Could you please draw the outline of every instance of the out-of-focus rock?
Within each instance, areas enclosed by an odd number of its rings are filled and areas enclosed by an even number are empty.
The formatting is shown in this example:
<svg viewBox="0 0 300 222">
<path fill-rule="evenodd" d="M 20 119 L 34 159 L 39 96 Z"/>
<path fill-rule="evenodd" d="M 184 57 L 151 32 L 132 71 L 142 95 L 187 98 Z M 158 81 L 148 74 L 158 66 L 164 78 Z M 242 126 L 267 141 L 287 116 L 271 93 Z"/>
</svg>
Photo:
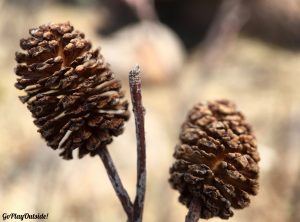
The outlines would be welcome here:
<svg viewBox="0 0 300 222">
<path fill-rule="evenodd" d="M 127 78 L 130 67 L 137 63 L 141 66 L 143 75 L 143 82 L 148 83 L 166 83 L 172 80 L 180 71 L 184 61 L 185 55 L 181 42 L 175 34 L 167 27 L 159 23 L 146 22 L 142 22 L 122 29 L 113 35 L 99 41 L 106 59 L 112 66 L 112 70 L 125 78 Z"/>
</svg>

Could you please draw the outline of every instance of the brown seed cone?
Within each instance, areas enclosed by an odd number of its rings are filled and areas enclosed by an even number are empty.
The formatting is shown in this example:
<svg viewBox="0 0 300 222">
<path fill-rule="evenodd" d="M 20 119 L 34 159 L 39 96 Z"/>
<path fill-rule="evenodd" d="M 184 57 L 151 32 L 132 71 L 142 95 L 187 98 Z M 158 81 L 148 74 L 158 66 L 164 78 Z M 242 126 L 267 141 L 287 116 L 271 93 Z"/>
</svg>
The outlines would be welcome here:
<svg viewBox="0 0 300 222">
<path fill-rule="evenodd" d="M 180 194 L 179 200 L 188 207 L 193 199 L 197 200 L 201 206 L 201 212 L 200 217 L 206 219 L 217 216 L 226 220 L 233 215 L 232 208 L 241 209 L 249 205 L 250 202 L 249 195 L 256 195 L 258 188 L 258 176 L 259 170 L 258 163 L 260 159 L 257 150 L 256 140 L 251 128 L 245 121 L 244 117 L 236 108 L 232 102 L 224 100 L 210 102 L 206 105 L 199 103 L 189 112 L 187 119 L 182 126 L 180 137 L 180 144 L 177 144 L 174 156 L 177 159 L 169 171 L 171 176 L 169 180 L 173 188 L 178 190 Z"/>
<path fill-rule="evenodd" d="M 78 155 L 80 159 L 87 154 L 95 155 L 97 151 L 112 142 L 112 136 L 117 136 L 123 132 L 124 121 L 129 118 L 128 106 L 128 102 L 123 100 L 124 95 L 121 91 L 121 85 L 119 81 L 115 79 L 114 75 L 99 53 L 99 50 L 92 50 L 90 42 L 84 39 L 84 34 L 78 31 L 74 31 L 72 26 L 68 23 L 60 24 L 48 24 L 29 30 L 30 37 L 25 39 L 21 39 L 20 44 L 21 48 L 26 51 L 16 53 L 16 61 L 19 63 L 14 71 L 18 77 L 15 87 L 26 92 L 26 96 L 20 96 L 21 101 L 26 104 L 35 119 L 34 122 L 37 125 L 42 136 L 50 147 L 54 149 L 62 149 L 61 156 L 65 159 L 72 159 L 72 153 L 74 149 L 79 148 Z"/>
</svg>

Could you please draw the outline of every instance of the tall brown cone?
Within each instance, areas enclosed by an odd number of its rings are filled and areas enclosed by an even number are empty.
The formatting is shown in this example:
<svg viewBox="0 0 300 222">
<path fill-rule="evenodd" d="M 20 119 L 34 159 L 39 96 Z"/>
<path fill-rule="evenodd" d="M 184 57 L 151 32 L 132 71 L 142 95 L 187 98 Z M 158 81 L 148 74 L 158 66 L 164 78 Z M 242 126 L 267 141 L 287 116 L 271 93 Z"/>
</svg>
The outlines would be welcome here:
<svg viewBox="0 0 300 222">
<path fill-rule="evenodd" d="M 59 148 L 63 151 L 59 154 L 65 159 L 72 159 L 73 150 L 78 149 L 78 153 L 79 159 L 87 154 L 95 155 L 97 151 L 112 142 L 112 136 L 117 136 L 123 132 L 123 127 L 124 123 L 129 117 L 128 106 L 128 102 L 123 100 L 124 95 L 121 91 L 121 85 L 119 81 L 115 79 L 114 75 L 99 53 L 99 50 L 91 50 L 91 43 L 84 38 L 84 34 L 78 31 L 74 31 L 72 26 L 68 23 L 57 24 L 51 23 L 29 30 L 30 37 L 20 40 L 20 46 L 24 51 L 16 53 L 16 60 L 18 64 L 15 71 L 18 77 L 15 86 L 19 89 L 24 91 L 26 95 L 20 96 L 21 102 L 26 103 L 34 118 L 34 122 L 38 127 L 41 134 L 51 148 L 55 149 Z"/>
<path fill-rule="evenodd" d="M 232 102 L 225 100 L 210 102 L 206 105 L 199 103 L 189 112 L 187 119 L 182 126 L 180 137 L 180 142 L 176 147 L 174 155 L 176 160 L 170 170 L 171 176 L 169 180 L 173 188 L 178 190 L 180 194 L 179 200 L 188 207 L 192 201 L 196 200 L 201 207 L 200 218 L 208 219 L 216 216 L 225 219 L 233 216 L 232 208 L 241 209 L 249 205 L 250 202 L 249 195 L 256 195 L 258 188 L 258 175 L 259 171 L 258 164 L 260 158 L 257 151 L 256 140 L 251 128 L 245 121 L 244 116 L 237 110 L 235 105 Z"/>
</svg>

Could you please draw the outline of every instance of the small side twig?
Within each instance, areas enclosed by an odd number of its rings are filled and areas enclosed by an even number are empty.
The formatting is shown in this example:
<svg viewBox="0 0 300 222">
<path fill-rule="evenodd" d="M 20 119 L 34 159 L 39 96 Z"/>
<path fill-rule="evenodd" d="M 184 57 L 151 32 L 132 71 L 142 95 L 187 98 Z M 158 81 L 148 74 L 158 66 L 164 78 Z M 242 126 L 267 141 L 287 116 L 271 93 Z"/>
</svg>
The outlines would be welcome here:
<svg viewBox="0 0 300 222">
<path fill-rule="evenodd" d="M 130 222 L 132 221 L 133 213 L 133 205 L 128 194 L 123 185 L 117 171 L 109 153 L 106 147 L 99 150 L 98 154 L 100 157 L 104 165 L 110 180 L 115 191 L 122 205 L 124 210 L 127 214 L 128 220 Z"/>
<path fill-rule="evenodd" d="M 250 17 L 248 9 L 245 5 L 245 0 L 223 0 L 218 11 L 215 19 L 204 41 L 205 49 L 204 61 L 207 69 L 209 71 L 221 60 L 224 58 L 229 48 L 232 44 L 237 38 L 239 33 L 243 27 L 248 21 Z"/>
<path fill-rule="evenodd" d="M 140 20 L 144 20 L 157 21 L 158 19 L 158 18 L 154 5 L 154 0 L 122 0 L 124 1 L 131 7 L 135 10 Z"/>
<path fill-rule="evenodd" d="M 141 85 L 140 69 L 137 64 L 129 73 L 129 81 L 131 97 L 135 119 L 136 130 L 137 148 L 137 176 L 136 195 L 134 203 L 134 211 L 133 216 L 134 222 L 142 222 L 145 195 L 146 185 L 146 147 L 145 140 L 144 117 L 144 109 L 142 104 Z"/>
<path fill-rule="evenodd" d="M 200 219 L 201 207 L 198 202 L 197 199 L 194 198 L 191 202 L 189 207 L 189 211 L 186 217 L 185 222 L 196 222 Z"/>
</svg>

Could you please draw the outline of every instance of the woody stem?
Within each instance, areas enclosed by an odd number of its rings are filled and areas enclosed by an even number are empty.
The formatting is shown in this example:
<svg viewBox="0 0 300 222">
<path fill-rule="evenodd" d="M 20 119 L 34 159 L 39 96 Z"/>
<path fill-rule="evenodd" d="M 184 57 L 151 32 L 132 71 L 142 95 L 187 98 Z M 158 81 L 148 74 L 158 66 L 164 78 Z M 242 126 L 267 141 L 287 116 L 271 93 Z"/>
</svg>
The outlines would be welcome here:
<svg viewBox="0 0 300 222">
<path fill-rule="evenodd" d="M 136 191 L 136 195 L 134 203 L 134 209 L 133 218 L 134 222 L 142 222 L 144 203 L 146 187 L 146 147 L 145 140 L 144 117 L 144 109 L 142 104 L 141 85 L 140 67 L 137 65 L 130 71 L 129 76 L 129 81 L 131 97 L 135 119 L 136 132 L 137 148 L 137 178 Z"/>
<path fill-rule="evenodd" d="M 97 152 L 102 161 L 104 165 L 110 180 L 115 191 L 122 205 L 124 210 L 127 214 L 128 220 L 130 222 L 132 221 L 133 211 L 133 205 L 128 194 L 123 185 L 117 171 L 109 153 L 106 147 L 101 149 Z"/>
<path fill-rule="evenodd" d="M 194 198 L 191 202 L 190 204 L 188 213 L 185 219 L 185 222 L 197 222 L 200 218 L 201 207 L 198 201 Z"/>
</svg>

